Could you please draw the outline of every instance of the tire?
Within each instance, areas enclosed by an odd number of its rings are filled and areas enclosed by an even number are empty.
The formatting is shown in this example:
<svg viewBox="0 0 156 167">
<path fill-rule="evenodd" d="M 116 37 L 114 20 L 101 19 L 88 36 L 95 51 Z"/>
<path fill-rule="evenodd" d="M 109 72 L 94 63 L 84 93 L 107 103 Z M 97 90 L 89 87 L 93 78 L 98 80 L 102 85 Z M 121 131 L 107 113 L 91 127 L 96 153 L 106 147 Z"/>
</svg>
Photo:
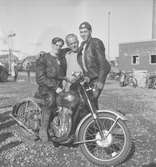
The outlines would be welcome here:
<svg viewBox="0 0 156 167">
<path fill-rule="evenodd" d="M 1 71 L 0 74 L 0 81 L 5 82 L 8 80 L 8 72 L 4 71 Z"/>
<path fill-rule="evenodd" d="M 41 120 L 42 114 L 41 116 L 41 111 L 37 105 L 35 104 L 30 100 L 25 100 L 27 101 L 20 102 L 20 103 L 15 105 L 13 108 L 12 115 L 28 129 L 29 129 L 34 132 L 39 130 L 39 129 L 41 125 Z"/>
<path fill-rule="evenodd" d="M 130 77 L 128 81 L 128 85 L 129 85 L 135 88 L 137 87 L 137 80 L 135 78 L 131 77 Z"/>
<path fill-rule="evenodd" d="M 89 161 L 96 165 L 104 166 L 105 165 L 112 165 L 114 166 L 119 164 L 123 162 L 127 157 L 130 153 L 132 145 L 130 134 L 130 133 L 125 123 L 125 122 L 120 119 L 119 119 L 117 123 L 117 127 L 120 126 L 124 133 L 124 144 L 121 146 L 123 147 L 121 151 L 118 155 L 116 154 L 117 152 L 109 152 L 110 150 L 113 151 L 114 147 L 116 149 L 114 144 L 113 143 L 115 140 L 115 135 L 114 137 L 111 144 L 107 147 L 98 146 L 98 143 L 96 143 L 100 141 L 95 141 L 94 145 L 93 146 L 88 144 L 88 146 L 87 147 L 87 143 L 81 144 L 80 147 L 82 152 Z M 89 132 L 89 127 L 91 127 L 90 125 L 94 124 L 94 119 L 91 117 L 89 117 L 89 118 L 85 120 L 85 122 L 81 125 L 80 130 L 78 135 L 79 141 L 87 140 L 86 132 Z M 116 118 L 116 116 L 109 113 L 98 113 L 98 116 L 99 120 L 104 119 L 109 120 L 114 122 Z M 98 152 L 96 154 L 96 149 L 102 149 L 100 148 L 105 149 L 105 152 L 99 153 L 100 156 L 105 156 L 104 153 L 107 154 L 107 153 L 111 155 L 113 157 L 110 159 L 103 159 L 96 157 Z M 92 138 L 94 139 L 96 138 L 98 133 L 96 131 L 96 136 Z M 91 153 L 89 149 L 89 148 L 93 149 Z M 119 134 L 115 134 L 118 135 L 121 137 L 121 135 Z M 109 135 L 112 135 L 115 131 L 114 132 Z M 110 138 L 109 136 L 107 137 Z M 106 127 L 105 129 L 107 129 Z M 94 136 L 93 134 L 92 136 Z M 112 148 L 112 150 L 110 149 Z M 95 152 L 95 156 L 94 154 Z M 107 123 L 108 125 L 108 122 Z"/>
<path fill-rule="evenodd" d="M 153 89 L 156 89 L 156 79 L 154 79 L 152 86 Z"/>
</svg>

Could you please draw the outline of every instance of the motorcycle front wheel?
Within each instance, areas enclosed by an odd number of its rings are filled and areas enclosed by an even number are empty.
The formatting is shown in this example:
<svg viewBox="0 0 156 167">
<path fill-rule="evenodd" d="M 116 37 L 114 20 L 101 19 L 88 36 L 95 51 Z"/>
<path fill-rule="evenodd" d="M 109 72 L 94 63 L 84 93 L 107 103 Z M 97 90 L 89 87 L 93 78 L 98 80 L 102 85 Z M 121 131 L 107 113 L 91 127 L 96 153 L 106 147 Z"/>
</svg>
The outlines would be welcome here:
<svg viewBox="0 0 156 167">
<path fill-rule="evenodd" d="M 80 129 L 78 137 L 79 137 L 79 141 L 85 141 L 84 143 L 80 145 L 81 150 L 82 152 L 86 157 L 89 161 L 97 165 L 116 165 L 121 163 L 126 159 L 129 154 L 131 150 L 132 143 L 131 140 L 130 133 L 125 123 L 125 122 L 120 119 L 117 122 L 115 126 L 109 135 L 104 139 L 102 139 L 99 131 L 95 121 L 94 121 L 93 117 L 89 117 L 82 125 Z M 98 118 L 102 131 L 104 135 L 107 134 L 107 133 L 112 126 L 116 119 L 116 116 L 112 114 L 101 112 L 103 113 L 98 113 Z"/>
</svg>

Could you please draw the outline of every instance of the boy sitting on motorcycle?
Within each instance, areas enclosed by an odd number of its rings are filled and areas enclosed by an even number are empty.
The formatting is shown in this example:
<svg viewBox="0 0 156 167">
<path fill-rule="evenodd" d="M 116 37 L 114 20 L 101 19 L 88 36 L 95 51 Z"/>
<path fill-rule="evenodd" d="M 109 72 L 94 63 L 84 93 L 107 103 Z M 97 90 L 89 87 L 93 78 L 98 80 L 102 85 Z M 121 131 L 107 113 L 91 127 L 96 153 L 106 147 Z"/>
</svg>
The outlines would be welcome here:
<svg viewBox="0 0 156 167">
<path fill-rule="evenodd" d="M 51 52 L 48 53 L 42 52 L 36 63 L 36 81 L 39 87 L 38 88 L 38 95 L 43 99 L 44 103 L 44 105 L 42 105 L 42 111 L 43 115 L 42 116 L 41 127 L 39 131 L 39 135 L 40 139 L 44 142 L 47 142 L 48 140 L 47 127 L 48 129 L 49 118 L 51 114 L 53 115 L 55 114 L 56 106 L 56 92 L 60 90 L 62 85 L 62 81 L 64 78 L 66 74 L 66 61 L 64 56 L 62 55 L 64 54 L 61 49 L 63 47 L 64 43 L 63 39 L 59 38 L 60 37 L 56 37 L 52 39 L 51 46 L 52 47 Z"/>
</svg>

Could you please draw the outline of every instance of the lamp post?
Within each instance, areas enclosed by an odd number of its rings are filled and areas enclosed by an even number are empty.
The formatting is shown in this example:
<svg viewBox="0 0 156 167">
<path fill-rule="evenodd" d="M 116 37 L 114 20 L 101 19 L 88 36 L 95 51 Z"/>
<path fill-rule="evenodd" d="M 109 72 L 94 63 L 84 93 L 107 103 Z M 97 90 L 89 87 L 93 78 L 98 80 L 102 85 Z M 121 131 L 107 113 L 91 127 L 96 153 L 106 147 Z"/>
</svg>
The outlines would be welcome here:
<svg viewBox="0 0 156 167">
<path fill-rule="evenodd" d="M 16 36 L 16 33 L 10 33 L 9 35 L 8 33 L 8 38 L 9 52 L 8 62 L 9 66 L 9 73 L 10 75 L 12 71 L 11 67 L 12 63 L 12 58 L 14 60 L 13 54 L 12 49 L 13 51 L 13 42 L 12 38 Z"/>
<path fill-rule="evenodd" d="M 156 0 L 153 0 L 153 8 L 152 21 L 152 39 L 156 39 Z"/>
</svg>

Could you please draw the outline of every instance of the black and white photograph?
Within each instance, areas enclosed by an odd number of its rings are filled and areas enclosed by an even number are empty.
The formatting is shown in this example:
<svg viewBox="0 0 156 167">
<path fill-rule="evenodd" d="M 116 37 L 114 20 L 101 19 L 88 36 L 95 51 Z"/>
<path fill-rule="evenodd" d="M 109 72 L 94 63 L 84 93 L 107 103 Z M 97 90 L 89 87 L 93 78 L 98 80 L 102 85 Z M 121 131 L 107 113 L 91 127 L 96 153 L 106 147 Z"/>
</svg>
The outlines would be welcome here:
<svg viewBox="0 0 156 167">
<path fill-rule="evenodd" d="M 156 167 L 156 71 L 156 0 L 0 0 L 0 167 L 119 167 Z"/>
</svg>

